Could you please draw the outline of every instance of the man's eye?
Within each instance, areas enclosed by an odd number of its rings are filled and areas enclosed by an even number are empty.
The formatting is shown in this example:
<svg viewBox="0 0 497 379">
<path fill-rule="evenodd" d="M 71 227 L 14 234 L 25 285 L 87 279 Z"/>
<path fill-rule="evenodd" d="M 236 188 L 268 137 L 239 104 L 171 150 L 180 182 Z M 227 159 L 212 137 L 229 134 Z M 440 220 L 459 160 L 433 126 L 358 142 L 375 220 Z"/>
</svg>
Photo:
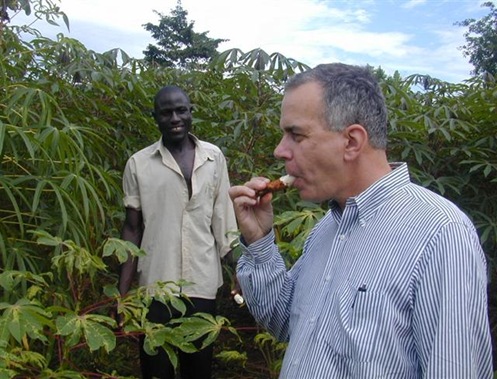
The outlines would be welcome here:
<svg viewBox="0 0 497 379">
<path fill-rule="evenodd" d="M 189 112 L 188 108 L 177 108 L 179 109 L 170 110 L 166 110 L 162 112 L 161 113 L 163 117 L 170 118 L 174 115 L 172 114 L 180 115 L 184 115 L 188 113 Z"/>
<path fill-rule="evenodd" d="M 303 135 L 295 133 L 291 133 L 291 138 L 296 141 L 298 142 L 302 140 L 303 139 Z"/>
</svg>

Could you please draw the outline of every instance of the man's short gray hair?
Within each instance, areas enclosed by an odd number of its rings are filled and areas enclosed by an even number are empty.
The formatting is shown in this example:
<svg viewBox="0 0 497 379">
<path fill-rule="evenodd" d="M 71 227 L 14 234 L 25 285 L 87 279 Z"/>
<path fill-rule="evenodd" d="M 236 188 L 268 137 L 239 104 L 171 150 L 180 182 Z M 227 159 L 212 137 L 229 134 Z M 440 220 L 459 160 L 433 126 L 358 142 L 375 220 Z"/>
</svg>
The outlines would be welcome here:
<svg viewBox="0 0 497 379">
<path fill-rule="evenodd" d="M 387 110 L 385 100 L 377 80 L 374 75 L 371 68 L 337 63 L 319 65 L 312 69 L 298 74 L 289 79 L 285 86 L 285 93 L 308 82 L 315 82 L 323 88 L 324 114 L 327 124 L 331 130 L 340 131 L 353 124 L 359 124 L 366 129 L 371 146 L 378 149 L 386 149 L 387 143 Z"/>
</svg>

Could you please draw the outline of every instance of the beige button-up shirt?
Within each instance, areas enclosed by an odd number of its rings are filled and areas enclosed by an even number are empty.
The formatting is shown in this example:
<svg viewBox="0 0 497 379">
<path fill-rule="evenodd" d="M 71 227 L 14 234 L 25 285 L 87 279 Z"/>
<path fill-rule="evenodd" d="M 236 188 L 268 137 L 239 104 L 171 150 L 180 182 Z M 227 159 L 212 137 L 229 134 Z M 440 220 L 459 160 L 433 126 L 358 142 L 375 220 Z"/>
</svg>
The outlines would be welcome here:
<svg viewBox="0 0 497 379">
<path fill-rule="evenodd" d="M 220 149 L 216 146 L 192 136 L 196 145 L 192 181 L 192 195 L 189 199 L 187 184 L 175 159 L 160 141 L 134 154 L 127 162 L 123 175 L 124 206 L 142 211 L 144 226 L 141 248 L 147 253 L 145 257 L 140 257 L 138 263 L 139 285 L 152 288 L 157 281 L 178 281 L 182 279 L 192 283 L 182 288 L 182 293 L 192 297 L 215 299 L 218 288 L 222 285 L 222 271 L 220 259 L 229 252 L 231 243 L 236 237 L 237 226 L 231 201 L 228 194 L 229 182 L 226 160 Z"/>
</svg>

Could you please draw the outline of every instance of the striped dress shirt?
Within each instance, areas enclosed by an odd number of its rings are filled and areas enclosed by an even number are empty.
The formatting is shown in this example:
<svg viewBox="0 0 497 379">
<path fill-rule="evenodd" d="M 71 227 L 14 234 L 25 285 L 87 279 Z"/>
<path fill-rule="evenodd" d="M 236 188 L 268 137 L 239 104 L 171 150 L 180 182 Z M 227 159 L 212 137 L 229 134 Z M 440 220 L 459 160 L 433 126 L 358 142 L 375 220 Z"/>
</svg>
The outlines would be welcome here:
<svg viewBox="0 0 497 379">
<path fill-rule="evenodd" d="M 348 199 L 343 210 L 331 201 L 329 211 L 313 228 L 305 244 L 303 254 L 292 268 L 288 271 L 274 241 L 274 232 L 248 246 L 242 244 L 243 254 L 238 263 L 237 275 L 250 311 L 258 321 L 280 340 L 289 341 L 280 376 L 286 379 L 351 378 L 417 378 L 486 379 L 492 377 L 491 343 L 487 309 L 487 278 L 485 257 L 473 224 L 453 203 L 426 189 L 410 182 L 407 164 L 398 164 L 394 169 L 358 196 Z"/>
</svg>

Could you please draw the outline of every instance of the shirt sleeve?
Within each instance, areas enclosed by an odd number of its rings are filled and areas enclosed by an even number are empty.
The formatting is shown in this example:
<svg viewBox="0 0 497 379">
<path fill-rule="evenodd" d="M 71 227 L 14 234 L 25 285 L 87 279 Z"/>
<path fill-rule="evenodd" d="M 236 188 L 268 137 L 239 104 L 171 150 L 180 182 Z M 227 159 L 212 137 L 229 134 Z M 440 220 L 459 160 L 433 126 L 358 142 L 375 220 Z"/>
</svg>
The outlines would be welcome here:
<svg viewBox="0 0 497 379">
<path fill-rule="evenodd" d="M 453 222 L 443 227 L 430 243 L 419 265 L 419 277 L 414 289 L 414 299 L 413 326 L 415 342 L 423 378 L 456 378 L 460 379 L 477 378 L 492 378 L 491 344 L 487 308 L 487 293 L 486 289 L 487 279 L 485 258 L 475 231 L 464 224 Z"/>
<path fill-rule="evenodd" d="M 232 243 L 237 239 L 237 224 L 232 203 L 228 193 L 230 185 L 226 161 L 225 157 L 220 153 L 217 161 L 219 174 L 219 178 L 216 189 L 216 195 L 214 200 L 214 204 L 212 224 L 212 228 L 218 250 L 220 256 L 223 257 L 232 249 Z"/>
<path fill-rule="evenodd" d="M 268 235 L 248 246 L 241 241 L 241 245 L 243 254 L 238 261 L 237 268 L 237 278 L 250 311 L 256 320 L 281 341 L 287 341 L 289 337 L 289 330 L 290 310 L 293 296 L 295 279 L 292 275 L 292 271 L 287 272 L 285 264 L 274 241 L 275 236 L 272 230 Z M 299 264 L 297 262 L 294 268 Z"/>
<path fill-rule="evenodd" d="M 127 162 L 124 170 L 123 179 L 123 190 L 124 194 L 123 203 L 126 208 L 132 208 L 137 210 L 141 210 L 141 205 L 139 188 L 137 176 L 136 163 L 132 156 Z"/>
</svg>

